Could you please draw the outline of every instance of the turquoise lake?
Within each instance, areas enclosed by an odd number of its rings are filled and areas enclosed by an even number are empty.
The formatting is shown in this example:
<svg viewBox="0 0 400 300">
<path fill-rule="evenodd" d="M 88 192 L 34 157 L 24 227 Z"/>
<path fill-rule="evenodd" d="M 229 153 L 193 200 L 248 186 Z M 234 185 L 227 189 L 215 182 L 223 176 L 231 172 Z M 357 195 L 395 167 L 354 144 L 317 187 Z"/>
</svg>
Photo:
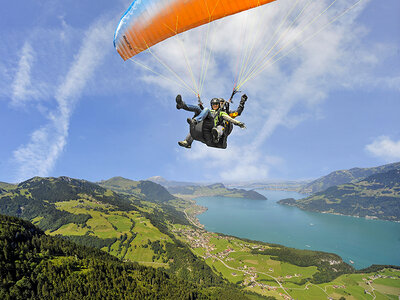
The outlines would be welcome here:
<svg viewBox="0 0 400 300">
<path fill-rule="evenodd" d="M 358 269 L 367 267 L 374 264 L 400 265 L 400 223 L 336 215 L 307 212 L 294 207 L 279 205 L 277 201 L 286 198 L 301 199 L 305 196 L 295 192 L 258 190 L 258 192 L 266 196 L 269 200 L 255 200 L 240 198 L 214 197 L 203 197 L 195 199 L 197 203 L 208 208 L 206 212 L 198 216 L 199 220 L 205 227 L 209 231 L 222 233 L 250 239 L 279 244 L 294 248 L 316 250 L 334 253 L 339 255 L 350 265 L 350 260 L 354 262 L 353 266 Z"/>
</svg>

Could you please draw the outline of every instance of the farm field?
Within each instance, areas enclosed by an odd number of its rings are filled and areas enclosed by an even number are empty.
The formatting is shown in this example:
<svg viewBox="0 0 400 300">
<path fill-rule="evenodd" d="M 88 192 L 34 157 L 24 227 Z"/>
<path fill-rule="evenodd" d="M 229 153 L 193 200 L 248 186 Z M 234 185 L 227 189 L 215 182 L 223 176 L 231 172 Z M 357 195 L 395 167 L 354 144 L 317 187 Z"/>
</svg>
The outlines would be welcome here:
<svg viewBox="0 0 400 300">
<path fill-rule="evenodd" d="M 110 244 L 101 249 L 123 260 L 140 262 L 140 263 L 156 267 L 161 266 L 167 267 L 168 265 L 162 262 L 162 257 L 155 259 L 153 250 L 148 245 L 149 242 L 158 241 L 169 242 L 173 241 L 168 236 L 162 233 L 155 227 L 144 217 L 139 212 L 133 211 L 126 212 L 113 210 L 111 205 L 107 204 L 93 202 L 85 199 L 66 201 L 56 203 L 57 209 L 67 211 L 74 214 L 88 214 L 92 217 L 87 220 L 85 224 L 79 225 L 72 223 L 65 224 L 55 231 L 46 233 L 53 235 L 57 235 L 81 237 L 95 237 L 110 240 Z"/>
</svg>

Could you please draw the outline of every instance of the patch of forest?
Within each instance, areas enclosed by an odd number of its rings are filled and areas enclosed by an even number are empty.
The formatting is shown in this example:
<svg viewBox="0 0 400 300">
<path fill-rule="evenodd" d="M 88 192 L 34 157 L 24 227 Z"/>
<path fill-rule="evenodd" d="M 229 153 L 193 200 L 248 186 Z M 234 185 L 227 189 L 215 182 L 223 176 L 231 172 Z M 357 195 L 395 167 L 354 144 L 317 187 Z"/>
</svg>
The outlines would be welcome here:
<svg viewBox="0 0 400 300">
<path fill-rule="evenodd" d="M 58 237 L 47 236 L 39 229 L 27 221 L 14 217 L 0 215 L 0 297 L 7 299 L 33 299 L 44 298 L 71 299 L 195 299 L 247 299 L 246 295 L 240 290 L 221 281 L 211 285 L 191 282 L 175 275 L 169 274 L 160 269 L 142 266 L 136 263 L 124 263 L 112 256 L 97 249 L 78 245 L 68 240 Z"/>
</svg>

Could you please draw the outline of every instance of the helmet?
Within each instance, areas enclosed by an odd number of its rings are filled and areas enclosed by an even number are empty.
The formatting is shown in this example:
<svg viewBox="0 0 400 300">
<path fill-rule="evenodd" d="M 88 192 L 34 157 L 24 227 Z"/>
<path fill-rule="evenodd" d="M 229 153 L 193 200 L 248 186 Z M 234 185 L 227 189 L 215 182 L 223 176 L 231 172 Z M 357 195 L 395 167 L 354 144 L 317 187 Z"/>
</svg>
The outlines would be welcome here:
<svg viewBox="0 0 400 300">
<path fill-rule="evenodd" d="M 213 98 L 210 102 L 211 107 L 216 104 L 219 105 L 220 105 L 219 99 L 217 98 Z"/>
</svg>

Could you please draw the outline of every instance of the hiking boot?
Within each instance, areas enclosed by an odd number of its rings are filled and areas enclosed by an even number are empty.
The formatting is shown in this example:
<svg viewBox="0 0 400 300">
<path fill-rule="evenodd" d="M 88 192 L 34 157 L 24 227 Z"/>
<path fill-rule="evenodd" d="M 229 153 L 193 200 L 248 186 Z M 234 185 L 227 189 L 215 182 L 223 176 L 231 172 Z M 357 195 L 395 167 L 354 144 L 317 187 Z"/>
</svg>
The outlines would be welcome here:
<svg viewBox="0 0 400 300">
<path fill-rule="evenodd" d="M 179 141 L 178 144 L 179 146 L 187 148 L 191 148 L 191 145 L 185 140 L 183 141 Z"/>
<path fill-rule="evenodd" d="M 187 117 L 187 121 L 190 126 L 194 126 L 198 123 L 196 119 L 188 118 Z"/>
<path fill-rule="evenodd" d="M 184 107 L 184 103 L 180 94 L 179 93 L 176 97 L 176 108 L 178 109 L 182 109 Z"/>
<path fill-rule="evenodd" d="M 212 128 L 211 134 L 212 132 L 213 141 L 214 143 L 218 143 L 219 141 L 219 134 L 217 128 Z"/>
</svg>

